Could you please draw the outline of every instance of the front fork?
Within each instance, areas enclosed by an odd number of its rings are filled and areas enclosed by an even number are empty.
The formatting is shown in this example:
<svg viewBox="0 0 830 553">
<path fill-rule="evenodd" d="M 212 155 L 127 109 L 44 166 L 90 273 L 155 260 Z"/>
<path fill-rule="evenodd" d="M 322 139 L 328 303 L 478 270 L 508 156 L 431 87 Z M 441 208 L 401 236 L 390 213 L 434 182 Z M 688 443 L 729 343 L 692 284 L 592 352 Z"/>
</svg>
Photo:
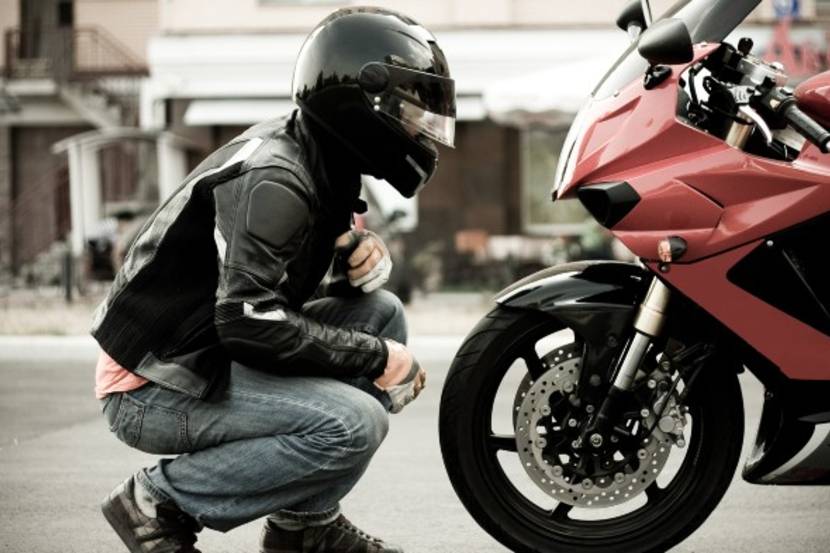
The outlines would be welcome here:
<svg viewBox="0 0 830 553">
<path fill-rule="evenodd" d="M 652 342 L 661 332 L 665 319 L 665 314 L 671 293 L 668 287 L 659 279 L 654 277 L 634 321 L 634 335 L 617 364 L 610 389 L 595 417 L 587 426 L 582 435 L 582 443 L 588 443 L 595 448 L 601 448 L 619 412 L 620 401 L 632 388 L 636 374 Z"/>
</svg>

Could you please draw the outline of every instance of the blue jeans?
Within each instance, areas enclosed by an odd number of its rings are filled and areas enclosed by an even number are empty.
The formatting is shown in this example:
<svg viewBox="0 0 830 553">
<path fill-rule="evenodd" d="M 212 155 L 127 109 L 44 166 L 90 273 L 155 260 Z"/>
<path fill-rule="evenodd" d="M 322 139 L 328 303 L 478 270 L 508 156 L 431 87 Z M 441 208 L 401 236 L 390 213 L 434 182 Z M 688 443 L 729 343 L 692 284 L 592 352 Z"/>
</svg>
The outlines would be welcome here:
<svg viewBox="0 0 830 553">
<path fill-rule="evenodd" d="M 138 472 L 137 481 L 160 501 L 170 500 L 204 526 L 223 532 L 269 514 L 309 523 L 330 518 L 339 511 L 339 502 L 359 480 L 388 431 L 388 413 L 382 402 L 388 399 L 364 378 L 346 382 L 322 377 L 283 377 L 251 369 L 233 362 L 228 387 L 200 400 L 151 383 L 131 392 L 110 395 L 105 401 L 104 411 L 112 432 L 129 446 L 153 454 L 184 454 L 160 460 L 157 465 Z M 406 343 L 406 326 L 402 305 L 395 295 L 382 290 L 354 298 L 325 298 L 305 305 L 305 314 L 327 324 L 359 330 Z"/>
</svg>

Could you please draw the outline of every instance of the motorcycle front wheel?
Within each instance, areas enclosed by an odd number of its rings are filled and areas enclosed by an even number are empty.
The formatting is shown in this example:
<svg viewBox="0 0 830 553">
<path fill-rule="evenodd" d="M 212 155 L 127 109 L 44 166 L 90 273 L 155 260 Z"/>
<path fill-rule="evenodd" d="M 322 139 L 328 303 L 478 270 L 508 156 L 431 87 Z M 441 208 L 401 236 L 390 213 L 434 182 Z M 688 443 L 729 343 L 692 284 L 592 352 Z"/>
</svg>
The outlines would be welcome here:
<svg viewBox="0 0 830 553">
<path fill-rule="evenodd" d="M 466 509 L 486 532 L 513 551 L 544 553 L 660 553 L 681 542 L 704 522 L 727 490 L 738 463 L 743 437 L 743 403 L 736 370 L 710 362 L 701 368 L 679 408 L 692 427 L 682 440 L 660 440 L 666 457 L 653 461 L 655 476 L 643 476 L 641 488 L 627 486 L 633 472 L 634 482 L 651 468 L 651 453 L 640 451 L 642 462 L 633 470 L 629 467 L 609 476 L 605 494 L 596 487 L 607 478 L 570 477 L 563 486 L 554 486 L 551 464 L 577 464 L 573 452 L 552 457 L 540 453 L 539 469 L 529 469 L 534 457 L 528 457 L 528 441 L 517 440 L 523 420 L 521 410 L 528 409 L 523 397 L 541 390 L 528 387 L 552 366 L 557 352 L 578 351 L 579 337 L 553 317 L 535 312 L 497 306 L 470 333 L 454 359 L 442 393 L 439 418 L 440 441 L 444 463 L 453 486 Z M 573 404 L 572 384 L 559 385 L 570 389 L 544 403 L 546 419 L 556 420 L 557 404 L 569 411 L 545 433 L 541 446 L 550 448 L 554 440 L 566 449 L 571 440 L 556 437 L 566 430 L 573 412 L 566 400 L 569 394 Z M 558 349 L 555 338 L 569 332 L 573 349 Z M 579 368 L 575 358 L 570 365 L 561 365 L 561 373 L 567 375 L 566 367 Z M 587 496 L 581 484 L 598 492 Z M 621 496 L 613 476 L 623 484 Z M 563 467 L 556 466 L 560 482 Z"/>
</svg>

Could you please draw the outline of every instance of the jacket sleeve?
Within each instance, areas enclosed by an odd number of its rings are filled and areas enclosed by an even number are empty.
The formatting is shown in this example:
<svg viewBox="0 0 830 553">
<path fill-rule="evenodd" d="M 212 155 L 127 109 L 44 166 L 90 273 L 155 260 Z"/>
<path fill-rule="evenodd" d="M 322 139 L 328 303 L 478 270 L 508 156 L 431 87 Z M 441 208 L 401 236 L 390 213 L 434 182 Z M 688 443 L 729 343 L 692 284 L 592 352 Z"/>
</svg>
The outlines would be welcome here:
<svg viewBox="0 0 830 553">
<path fill-rule="evenodd" d="M 219 254 L 219 273 L 215 323 L 220 340 L 231 358 L 247 366 L 277 373 L 299 375 L 323 375 L 337 377 L 366 376 L 373 379 L 381 375 L 386 365 L 388 352 L 383 339 L 364 333 L 326 325 L 305 316 L 291 307 L 281 291 L 288 283 L 287 265 L 303 244 L 313 217 L 308 199 L 294 176 L 286 170 L 270 170 L 267 180 L 242 179 L 219 186 L 213 191 L 216 215 L 214 236 Z"/>
</svg>

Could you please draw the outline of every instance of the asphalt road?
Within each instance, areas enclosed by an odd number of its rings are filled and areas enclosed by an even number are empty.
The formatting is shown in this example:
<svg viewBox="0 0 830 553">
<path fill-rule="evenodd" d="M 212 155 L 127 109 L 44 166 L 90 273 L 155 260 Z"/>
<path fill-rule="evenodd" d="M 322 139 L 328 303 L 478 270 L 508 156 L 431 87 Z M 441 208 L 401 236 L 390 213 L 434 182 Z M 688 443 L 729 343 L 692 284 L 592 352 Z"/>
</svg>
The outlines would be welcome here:
<svg viewBox="0 0 830 553">
<path fill-rule="evenodd" d="M 0 341 L 0 552 L 110 553 L 123 550 L 99 513 L 98 503 L 113 486 L 139 467 L 153 462 L 153 457 L 128 449 L 109 434 L 92 393 L 93 349 L 82 340 L 61 345 L 53 341 Z M 344 510 L 360 527 L 401 545 L 409 552 L 484 553 L 506 551 L 475 525 L 454 495 L 442 466 L 437 439 L 437 406 L 445 373 L 459 340 L 450 338 L 413 339 L 412 349 L 430 372 L 429 386 L 418 401 L 392 420 L 390 435 L 360 484 L 344 503 Z M 827 553 L 830 549 L 830 491 L 826 488 L 761 487 L 747 485 L 737 477 L 723 502 L 702 528 L 673 552 Z M 205 553 L 255 552 L 260 524 L 252 523 L 224 535 L 206 530 L 199 540 Z M 747 442 L 757 425 L 762 389 L 750 376 L 743 378 L 748 413 Z"/>
</svg>

